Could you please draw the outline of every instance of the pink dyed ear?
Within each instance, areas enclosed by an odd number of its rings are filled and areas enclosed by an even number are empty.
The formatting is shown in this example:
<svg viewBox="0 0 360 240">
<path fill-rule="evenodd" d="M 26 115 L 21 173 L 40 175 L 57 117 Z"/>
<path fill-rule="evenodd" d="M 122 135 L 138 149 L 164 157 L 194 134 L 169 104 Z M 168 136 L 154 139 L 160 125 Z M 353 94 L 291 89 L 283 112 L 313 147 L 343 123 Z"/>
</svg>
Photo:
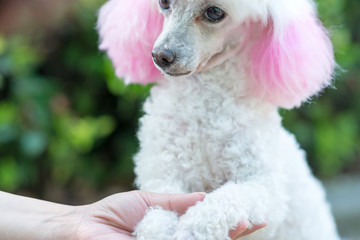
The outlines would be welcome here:
<svg viewBox="0 0 360 240">
<path fill-rule="evenodd" d="M 327 86 L 331 84 L 332 77 L 335 64 L 332 46 L 327 34 L 316 16 L 309 16 L 288 25 L 284 31 L 276 36 L 274 32 L 273 22 L 271 22 L 264 31 L 262 39 L 253 47 L 251 59 L 252 61 L 252 74 L 255 80 L 252 85 L 252 89 L 256 95 L 262 97 L 276 105 L 288 109 L 300 106 L 302 102 L 307 100 Z"/>
<path fill-rule="evenodd" d="M 119 0 L 110 0 L 101 8 L 99 13 L 98 28 L 100 35 L 100 49 L 106 51 L 113 63 L 118 77 L 124 78 L 126 83 L 147 83 L 154 82 L 161 78 L 161 72 L 154 66 L 151 54 L 154 43 L 162 31 L 163 23 L 163 17 L 154 5 L 151 0 L 137 0 L 133 1 Z"/>
</svg>

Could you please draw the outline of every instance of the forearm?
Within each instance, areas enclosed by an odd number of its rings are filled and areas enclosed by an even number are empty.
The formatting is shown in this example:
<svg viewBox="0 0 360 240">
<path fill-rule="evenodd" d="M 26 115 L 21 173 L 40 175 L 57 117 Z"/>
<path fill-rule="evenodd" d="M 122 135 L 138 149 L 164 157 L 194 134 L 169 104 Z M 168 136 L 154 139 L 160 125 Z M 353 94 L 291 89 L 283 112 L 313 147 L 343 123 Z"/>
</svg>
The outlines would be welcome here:
<svg viewBox="0 0 360 240">
<path fill-rule="evenodd" d="M 81 216 L 76 218 L 78 214 L 78 208 L 24 197 L 14 195 L 2 192 L 0 192 L 0 240 L 11 240 L 24 239 L 33 240 L 52 239 L 54 240 L 61 239 L 65 240 L 70 239 L 75 239 L 76 228 L 81 220 Z"/>
</svg>

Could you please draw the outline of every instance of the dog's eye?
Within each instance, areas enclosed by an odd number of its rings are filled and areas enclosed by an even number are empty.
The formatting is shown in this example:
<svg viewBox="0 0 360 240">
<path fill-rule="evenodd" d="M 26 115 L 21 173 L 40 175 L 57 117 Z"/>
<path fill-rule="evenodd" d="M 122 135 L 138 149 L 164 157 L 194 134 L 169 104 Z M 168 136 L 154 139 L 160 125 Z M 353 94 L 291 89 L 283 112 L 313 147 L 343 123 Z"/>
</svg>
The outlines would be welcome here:
<svg viewBox="0 0 360 240">
<path fill-rule="evenodd" d="M 159 0 L 159 5 L 160 3 L 161 8 L 166 10 L 170 8 L 170 0 Z"/>
<path fill-rule="evenodd" d="M 217 7 L 210 7 L 206 10 L 205 15 L 205 16 L 209 21 L 213 22 L 217 22 L 222 20 L 225 16 L 225 12 L 219 8 Z"/>
</svg>

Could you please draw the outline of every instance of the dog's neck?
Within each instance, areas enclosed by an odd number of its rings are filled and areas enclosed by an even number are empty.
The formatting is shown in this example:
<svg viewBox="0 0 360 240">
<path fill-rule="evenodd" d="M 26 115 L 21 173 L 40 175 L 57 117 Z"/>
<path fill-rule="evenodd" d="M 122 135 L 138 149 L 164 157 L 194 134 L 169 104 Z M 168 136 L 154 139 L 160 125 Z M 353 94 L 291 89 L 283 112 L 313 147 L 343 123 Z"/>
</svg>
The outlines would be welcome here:
<svg viewBox="0 0 360 240">
<path fill-rule="evenodd" d="M 242 57 L 239 52 L 238 54 L 233 55 L 224 61 L 217 65 L 211 68 L 204 70 L 196 72 L 188 76 L 180 77 L 175 78 L 171 77 L 165 79 L 166 85 L 176 86 L 176 88 L 195 88 L 212 89 L 217 95 L 221 92 L 231 97 L 238 98 L 243 98 L 247 97 L 247 87 L 246 80 L 249 80 L 246 71 L 243 66 L 247 63 L 242 61 Z"/>
<path fill-rule="evenodd" d="M 200 108 L 207 107 L 206 104 L 211 102 L 215 106 L 219 106 L 224 102 L 229 101 L 236 105 L 258 110 L 262 112 L 276 112 L 277 108 L 269 103 L 261 101 L 254 97 L 248 95 L 247 90 L 246 81 L 249 81 L 248 73 L 244 67 L 246 63 L 241 61 L 242 56 L 238 55 L 233 56 L 220 64 L 210 69 L 192 74 L 193 75 L 182 77 L 164 79 L 159 85 L 159 87 L 155 88 L 152 94 L 155 97 L 161 92 L 167 96 L 167 101 L 177 105 L 178 104 L 196 105 Z M 216 111 L 215 107 L 213 110 Z"/>
</svg>

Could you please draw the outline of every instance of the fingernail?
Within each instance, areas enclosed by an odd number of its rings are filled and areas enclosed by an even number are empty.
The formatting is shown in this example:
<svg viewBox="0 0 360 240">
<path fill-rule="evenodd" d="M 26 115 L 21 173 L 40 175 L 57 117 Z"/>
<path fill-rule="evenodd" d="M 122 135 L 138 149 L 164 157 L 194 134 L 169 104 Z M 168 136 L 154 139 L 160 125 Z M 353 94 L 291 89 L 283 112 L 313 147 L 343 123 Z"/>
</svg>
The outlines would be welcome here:
<svg viewBox="0 0 360 240">
<path fill-rule="evenodd" d="M 206 193 L 204 192 L 194 192 L 196 193 L 191 193 L 197 195 L 206 196 Z"/>
<path fill-rule="evenodd" d="M 205 199 L 206 195 L 206 193 L 204 192 L 195 192 L 191 194 L 191 195 L 195 197 L 195 196 L 201 200 L 201 201 Z"/>
</svg>

